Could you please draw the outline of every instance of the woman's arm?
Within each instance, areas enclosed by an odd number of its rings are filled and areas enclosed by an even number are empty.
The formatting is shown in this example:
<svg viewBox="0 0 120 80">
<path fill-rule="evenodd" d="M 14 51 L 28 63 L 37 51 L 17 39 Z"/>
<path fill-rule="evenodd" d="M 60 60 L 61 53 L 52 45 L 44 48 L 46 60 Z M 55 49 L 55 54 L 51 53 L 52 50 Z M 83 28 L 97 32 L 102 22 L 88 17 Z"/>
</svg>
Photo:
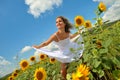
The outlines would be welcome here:
<svg viewBox="0 0 120 80">
<path fill-rule="evenodd" d="M 33 47 L 38 49 L 48 45 L 49 44 L 53 41 L 54 41 L 55 37 L 55 35 L 52 35 L 48 40 L 37 46 L 38 45 L 33 45 Z"/>
<path fill-rule="evenodd" d="M 81 30 L 79 30 L 79 31 L 71 35 L 70 34 L 70 39 L 74 38 L 75 37 L 81 33 Z"/>
</svg>

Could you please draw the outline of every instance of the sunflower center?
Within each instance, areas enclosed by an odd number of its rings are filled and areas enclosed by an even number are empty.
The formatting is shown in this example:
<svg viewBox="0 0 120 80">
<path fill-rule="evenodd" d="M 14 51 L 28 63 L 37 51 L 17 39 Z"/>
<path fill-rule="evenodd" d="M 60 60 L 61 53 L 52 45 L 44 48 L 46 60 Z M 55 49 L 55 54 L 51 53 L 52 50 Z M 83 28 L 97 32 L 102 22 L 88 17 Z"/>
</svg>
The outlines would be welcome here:
<svg viewBox="0 0 120 80">
<path fill-rule="evenodd" d="M 86 23 L 86 27 L 89 27 L 89 23 Z"/>
<path fill-rule="evenodd" d="M 11 80 L 13 80 L 12 76 L 10 79 Z"/>
<path fill-rule="evenodd" d="M 44 57 L 44 55 L 41 55 L 40 58 L 43 59 Z"/>
<path fill-rule="evenodd" d="M 34 61 L 35 59 L 36 58 L 32 57 L 31 60 Z"/>
<path fill-rule="evenodd" d="M 14 73 L 15 78 L 17 75 L 17 73 Z"/>
<path fill-rule="evenodd" d="M 25 67 L 27 66 L 27 63 L 25 62 L 23 62 L 22 66 Z"/>
<path fill-rule="evenodd" d="M 51 60 L 52 62 L 55 61 L 55 58 L 52 58 Z"/>
<path fill-rule="evenodd" d="M 43 76 L 43 73 L 41 72 L 37 72 L 37 75 L 36 76 L 38 80 L 42 80 Z"/>
<path fill-rule="evenodd" d="M 18 71 L 20 70 L 15 70 L 16 73 L 20 72 Z"/>
<path fill-rule="evenodd" d="M 104 6 L 102 4 L 101 7 L 102 11 L 104 8 Z"/>
<path fill-rule="evenodd" d="M 77 19 L 76 22 L 77 24 L 81 24 L 82 23 L 81 19 Z"/>
<path fill-rule="evenodd" d="M 102 45 L 101 42 L 97 42 L 98 45 Z"/>
</svg>

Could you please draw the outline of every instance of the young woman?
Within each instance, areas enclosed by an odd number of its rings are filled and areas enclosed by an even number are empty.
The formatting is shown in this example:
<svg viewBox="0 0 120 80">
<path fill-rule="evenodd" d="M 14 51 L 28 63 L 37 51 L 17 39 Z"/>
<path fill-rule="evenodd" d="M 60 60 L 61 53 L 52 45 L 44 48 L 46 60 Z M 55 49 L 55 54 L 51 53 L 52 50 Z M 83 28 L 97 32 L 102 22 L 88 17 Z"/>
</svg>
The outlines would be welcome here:
<svg viewBox="0 0 120 80">
<path fill-rule="evenodd" d="M 33 45 L 33 48 L 39 51 L 44 53 L 49 56 L 53 57 L 59 61 L 61 62 L 61 73 L 64 78 L 64 80 L 66 80 L 66 76 L 67 72 L 66 68 L 66 64 L 71 62 L 75 60 L 76 59 L 74 58 L 79 56 L 79 58 L 82 56 L 84 44 L 76 44 L 78 43 L 70 40 L 74 38 L 77 36 L 78 36 L 79 32 L 74 34 L 70 34 L 70 30 L 73 26 L 71 24 L 66 18 L 62 16 L 58 16 L 56 19 L 56 25 L 58 29 L 54 34 L 50 36 L 50 38 L 41 44 L 39 45 Z M 52 51 L 45 49 L 45 45 L 46 46 L 52 42 L 54 42 L 55 45 L 58 46 L 58 50 L 54 51 Z M 79 48 L 81 47 L 83 48 L 75 51 L 78 51 L 74 53 L 69 49 L 77 49 Z M 82 37 L 81 37 L 77 39 L 79 40 L 77 41 L 82 41 Z"/>
</svg>

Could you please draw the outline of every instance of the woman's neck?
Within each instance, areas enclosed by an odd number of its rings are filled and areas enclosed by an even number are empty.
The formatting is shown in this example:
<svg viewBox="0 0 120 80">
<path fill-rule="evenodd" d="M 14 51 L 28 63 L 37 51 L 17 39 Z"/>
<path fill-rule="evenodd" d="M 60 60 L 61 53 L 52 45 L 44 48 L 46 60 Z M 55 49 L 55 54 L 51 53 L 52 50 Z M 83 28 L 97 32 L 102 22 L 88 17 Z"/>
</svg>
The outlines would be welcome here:
<svg viewBox="0 0 120 80">
<path fill-rule="evenodd" d="M 59 33 L 66 33 L 65 30 L 58 30 Z"/>
</svg>

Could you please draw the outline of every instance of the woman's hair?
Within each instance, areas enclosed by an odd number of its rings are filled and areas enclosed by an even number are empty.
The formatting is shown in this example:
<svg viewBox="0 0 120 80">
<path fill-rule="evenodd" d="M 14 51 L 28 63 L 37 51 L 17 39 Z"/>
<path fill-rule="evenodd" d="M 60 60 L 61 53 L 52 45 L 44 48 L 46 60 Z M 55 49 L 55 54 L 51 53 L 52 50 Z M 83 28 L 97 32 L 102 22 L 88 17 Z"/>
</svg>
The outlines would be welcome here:
<svg viewBox="0 0 120 80">
<path fill-rule="evenodd" d="M 74 27 L 73 26 L 68 20 L 68 19 L 62 16 L 58 16 L 57 18 L 61 18 L 65 24 L 65 31 L 66 33 L 71 31 L 69 30 Z"/>
</svg>

